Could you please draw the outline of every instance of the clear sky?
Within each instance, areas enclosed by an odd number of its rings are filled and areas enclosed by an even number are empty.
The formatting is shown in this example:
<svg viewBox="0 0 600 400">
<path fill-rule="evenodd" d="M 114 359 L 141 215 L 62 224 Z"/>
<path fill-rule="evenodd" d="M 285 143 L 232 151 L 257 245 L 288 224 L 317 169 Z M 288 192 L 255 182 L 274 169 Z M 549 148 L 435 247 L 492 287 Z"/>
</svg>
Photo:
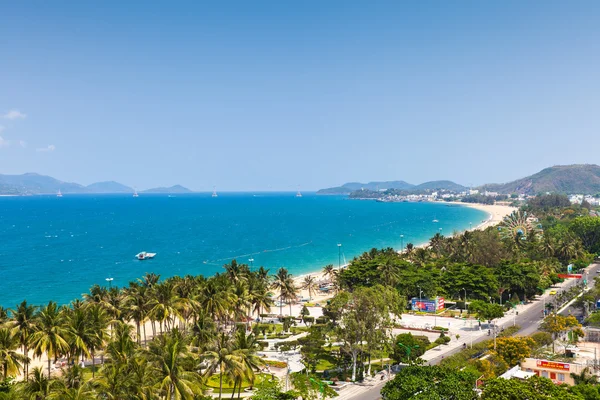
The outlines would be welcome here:
<svg viewBox="0 0 600 400">
<path fill-rule="evenodd" d="M 216 2 L 30 1 L 3 1 L 0 10 L 0 173 L 38 172 L 82 184 L 110 179 L 141 188 L 179 183 L 196 190 L 275 190 L 316 189 L 354 181 L 401 179 L 413 183 L 446 178 L 466 185 L 510 181 L 555 164 L 600 163 L 600 1 L 339 1 L 220 1 Z"/>
</svg>

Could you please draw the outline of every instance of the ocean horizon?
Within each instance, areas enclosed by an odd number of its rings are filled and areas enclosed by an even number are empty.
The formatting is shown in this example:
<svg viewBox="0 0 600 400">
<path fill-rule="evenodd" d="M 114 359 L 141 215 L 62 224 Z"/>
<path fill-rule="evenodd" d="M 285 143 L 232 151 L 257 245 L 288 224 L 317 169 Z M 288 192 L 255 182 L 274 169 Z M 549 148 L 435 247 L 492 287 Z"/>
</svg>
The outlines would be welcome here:
<svg viewBox="0 0 600 400">
<path fill-rule="evenodd" d="M 295 276 L 321 271 L 326 264 L 342 265 L 371 248 L 400 247 L 410 242 L 416 245 L 425 243 L 437 232 L 447 235 L 477 226 L 487 218 L 487 213 L 470 207 L 440 203 L 383 203 L 372 201 L 351 200 L 344 196 L 319 196 L 314 193 L 303 193 L 303 197 L 296 197 L 294 192 L 220 192 L 216 199 L 209 193 L 177 194 L 141 194 L 137 199 L 129 195 L 83 195 L 7 197 L 0 198 L 0 268 L 4 278 L 0 282 L 0 305 L 11 308 L 24 299 L 33 304 L 41 304 L 51 300 L 64 304 L 82 296 L 93 284 L 108 285 L 106 278 L 113 278 L 112 285 L 123 286 L 149 272 L 160 274 L 162 278 L 186 274 L 210 276 L 223 271 L 223 265 L 234 259 L 257 268 L 262 265 L 273 273 L 280 267 L 286 267 Z M 157 253 L 156 258 L 142 261 L 135 259 L 135 255 L 142 251 Z"/>
</svg>

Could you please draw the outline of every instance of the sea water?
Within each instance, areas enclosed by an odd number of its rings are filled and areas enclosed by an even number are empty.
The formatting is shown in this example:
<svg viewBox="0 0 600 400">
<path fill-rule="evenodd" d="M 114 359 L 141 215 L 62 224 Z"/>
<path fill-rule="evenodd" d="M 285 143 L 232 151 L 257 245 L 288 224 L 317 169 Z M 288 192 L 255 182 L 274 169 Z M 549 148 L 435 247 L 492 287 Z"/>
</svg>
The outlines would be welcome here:
<svg viewBox="0 0 600 400">
<path fill-rule="evenodd" d="M 135 198 L 130 195 L 82 195 L 11 197 L 0 197 L 0 305 L 11 308 L 24 299 L 37 305 L 52 300 L 63 304 L 81 296 L 93 284 L 123 286 L 150 271 L 164 277 L 189 274 L 209 276 L 223 271 L 223 265 L 234 259 L 257 268 L 262 265 L 273 273 L 280 267 L 286 267 L 294 276 L 322 270 L 326 264 L 343 265 L 359 254 L 372 248 L 400 247 L 408 243 L 423 244 L 437 232 L 447 235 L 477 225 L 488 217 L 485 212 L 471 208 L 440 203 L 383 203 L 372 201 L 351 200 L 343 196 L 319 196 L 307 193 L 298 198 L 292 193 L 222 193 L 216 198 L 207 193 L 184 195 L 141 195 Z M 134 256 L 141 251 L 157 253 L 154 259 L 139 261 Z"/>
</svg>

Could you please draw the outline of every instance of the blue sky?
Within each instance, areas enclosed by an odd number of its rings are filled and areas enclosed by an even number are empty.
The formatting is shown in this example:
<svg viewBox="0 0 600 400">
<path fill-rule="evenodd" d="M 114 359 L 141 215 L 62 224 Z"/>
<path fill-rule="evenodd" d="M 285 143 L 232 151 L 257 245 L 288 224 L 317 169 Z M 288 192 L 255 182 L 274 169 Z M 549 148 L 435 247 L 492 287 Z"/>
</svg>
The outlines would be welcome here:
<svg viewBox="0 0 600 400">
<path fill-rule="evenodd" d="M 555 164 L 598 163 L 600 144 L 600 3 L 593 1 L 428 1 L 364 1 L 178 2 L 11 2 L 0 4 L 0 173 L 38 172 L 85 184 L 111 179 L 140 188 L 178 183 L 197 190 L 275 190 L 316 189 L 354 181 L 401 179 L 413 183 L 446 178 L 465 184 L 510 181 Z"/>
</svg>

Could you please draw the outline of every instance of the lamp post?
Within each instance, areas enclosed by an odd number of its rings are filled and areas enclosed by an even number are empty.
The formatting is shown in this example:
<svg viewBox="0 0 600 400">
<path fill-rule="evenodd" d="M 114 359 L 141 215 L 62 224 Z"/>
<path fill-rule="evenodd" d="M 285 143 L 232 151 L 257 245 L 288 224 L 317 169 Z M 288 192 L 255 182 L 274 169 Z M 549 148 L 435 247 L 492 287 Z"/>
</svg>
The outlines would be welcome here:
<svg viewBox="0 0 600 400">
<path fill-rule="evenodd" d="M 338 269 L 341 268 L 341 248 L 342 244 L 340 243 L 337 244 L 338 248 Z"/>
<path fill-rule="evenodd" d="M 250 270 L 253 271 L 253 264 L 254 260 L 255 259 L 251 258 L 247 261 L 249 261 L 251 265 Z"/>
<path fill-rule="evenodd" d="M 403 253 L 404 249 L 403 241 L 404 239 L 404 235 L 402 234 L 400 235 L 401 241 L 401 250 Z"/>
<path fill-rule="evenodd" d="M 106 280 L 109 284 L 109 288 L 113 287 L 112 286 L 112 283 L 113 279 L 111 276 L 110 278 L 106 278 Z"/>
<path fill-rule="evenodd" d="M 466 304 L 467 296 L 466 290 L 464 287 L 463 289 L 464 293 L 464 298 L 465 306 L 466 308 Z"/>
</svg>

